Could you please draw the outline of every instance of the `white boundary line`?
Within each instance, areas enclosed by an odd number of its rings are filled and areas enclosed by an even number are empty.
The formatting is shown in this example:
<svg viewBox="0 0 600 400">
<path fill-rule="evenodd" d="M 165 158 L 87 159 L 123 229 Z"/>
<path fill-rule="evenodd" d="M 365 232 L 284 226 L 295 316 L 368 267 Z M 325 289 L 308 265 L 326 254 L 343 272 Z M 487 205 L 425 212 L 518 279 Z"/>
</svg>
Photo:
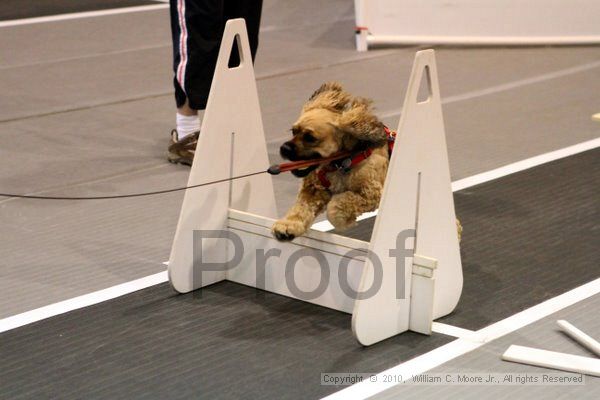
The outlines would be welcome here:
<svg viewBox="0 0 600 400">
<path fill-rule="evenodd" d="M 95 17 L 109 15 L 122 14 L 136 12 L 151 11 L 169 8 L 169 4 L 154 4 L 156 5 L 151 5 L 128 7 L 110 9 L 93 11 L 68 13 L 63 14 L 39 17 L 10 20 L 0 22 L 0 28 L 23 25 L 42 23 L 68 20 Z"/>
<path fill-rule="evenodd" d="M 594 139 L 570 146 L 526 159 L 491 170 L 452 182 L 452 188 L 453 192 L 459 191 L 476 185 L 490 181 L 544 164 L 553 161 L 599 147 L 600 147 L 600 137 Z M 320 231 L 328 231 L 333 229 L 333 225 L 328 221 L 325 220 L 314 224 L 311 228 Z M 357 220 L 358 221 L 372 217 L 377 215 L 377 211 L 362 214 Z"/>
<path fill-rule="evenodd" d="M 9 317 L 0 320 L 0 333 L 64 313 L 122 296 L 142 289 L 168 281 L 167 271 L 128 282 L 108 288 L 46 306 Z M 530 168 L 552 161 L 598 147 L 600 147 L 600 138 L 592 140 L 547 153 L 466 178 L 452 183 L 453 192 L 459 190 Z M 324 231 L 330 230 L 334 227 L 326 220 L 312 225 L 313 229 Z M 470 337 L 470 332 L 454 330 L 451 336 Z M 376 212 L 362 214 L 357 220 L 362 220 L 374 216 Z M 441 334 L 444 324 L 437 324 L 437 328 Z"/>
<path fill-rule="evenodd" d="M 324 398 L 328 400 L 362 400 L 382 392 L 396 385 L 396 382 L 384 382 L 384 376 L 402 376 L 404 381 L 478 348 L 489 342 L 543 318 L 578 302 L 600 293 L 600 278 L 516 314 L 475 332 L 477 340 L 462 338 L 456 340 L 387 370 L 377 374 L 376 382 L 364 381 L 337 392 Z"/>
<path fill-rule="evenodd" d="M 452 183 L 452 190 L 457 191 L 512 174 L 543 164 L 563 158 L 589 150 L 600 147 L 600 137 L 594 139 L 536 156 L 495 169 L 456 181 Z"/>
<path fill-rule="evenodd" d="M 537 76 L 526 78 L 511 82 L 504 83 L 486 88 L 480 89 L 465 93 L 446 97 L 441 100 L 443 105 L 462 101 L 471 100 L 480 97 L 515 89 L 526 86 L 559 78 L 586 71 L 600 67 L 600 61 L 594 61 L 588 63 L 550 72 Z M 381 114 L 379 117 L 384 118 L 392 117 L 401 113 L 401 109 L 396 109 Z"/>
<path fill-rule="evenodd" d="M 148 276 L 121 284 L 66 300 L 9 317 L 0 320 L 0 333 L 58 315 L 71 311 L 96 304 L 159 284 L 167 281 L 168 277 L 167 270 L 159 273 Z"/>
<path fill-rule="evenodd" d="M 0 28 L 41 23 L 69 20 L 110 15 L 122 14 L 136 12 L 151 11 L 165 9 L 169 8 L 169 0 L 152 0 L 163 4 L 146 5 L 140 6 L 124 7 L 111 9 L 81 12 L 68 13 L 37 17 L 0 21 Z M 271 32 L 281 30 L 286 28 L 286 26 L 272 25 L 260 27 L 260 33 Z M 354 17 L 338 18 L 335 22 L 354 20 Z M 304 26 L 310 26 L 316 24 L 304 24 Z"/>
<path fill-rule="evenodd" d="M 433 321 L 432 326 L 432 330 L 433 332 L 455 337 L 458 338 L 468 339 L 472 341 L 482 341 L 475 331 L 470 330 L 462 328 L 455 326 Z"/>
<path fill-rule="evenodd" d="M 447 97 L 442 98 L 442 105 L 469 100 L 484 96 L 503 92 L 542 82 L 559 78 L 591 70 L 600 67 L 600 61 L 595 61 L 584 64 L 575 66 L 560 70 L 553 71 L 537 76 L 504 83 L 489 87 Z M 381 112 L 377 112 L 377 116 L 381 119 L 389 118 L 401 114 L 402 108 Z M 267 144 L 277 143 L 288 137 L 288 135 L 270 138 L 272 139 L 267 140 Z M 591 116 L 593 120 L 600 121 L 600 113 Z"/>
</svg>

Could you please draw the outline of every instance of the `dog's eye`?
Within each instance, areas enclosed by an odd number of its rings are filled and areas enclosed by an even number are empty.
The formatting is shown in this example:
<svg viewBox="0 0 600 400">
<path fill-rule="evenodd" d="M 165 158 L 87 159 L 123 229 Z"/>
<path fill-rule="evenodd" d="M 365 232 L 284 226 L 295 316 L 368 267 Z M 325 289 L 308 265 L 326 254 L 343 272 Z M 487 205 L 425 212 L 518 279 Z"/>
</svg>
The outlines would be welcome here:
<svg viewBox="0 0 600 400">
<path fill-rule="evenodd" d="M 311 134 L 309 133 L 305 133 L 303 137 L 303 140 L 308 143 L 312 143 L 316 142 L 317 139 Z"/>
</svg>

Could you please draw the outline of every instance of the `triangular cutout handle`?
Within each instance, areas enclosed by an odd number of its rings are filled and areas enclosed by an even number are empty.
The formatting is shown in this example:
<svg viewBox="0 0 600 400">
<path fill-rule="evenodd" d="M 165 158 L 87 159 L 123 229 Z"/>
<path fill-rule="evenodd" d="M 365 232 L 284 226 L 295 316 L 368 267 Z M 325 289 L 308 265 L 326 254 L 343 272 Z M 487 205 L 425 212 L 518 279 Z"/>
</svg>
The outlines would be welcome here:
<svg viewBox="0 0 600 400">
<path fill-rule="evenodd" d="M 414 104 L 429 104 L 430 102 L 440 100 L 439 89 L 439 85 L 437 77 L 437 71 L 433 54 L 433 51 L 426 50 L 415 61 L 412 74 L 414 75 L 411 79 L 407 91 L 406 100 Z"/>
<path fill-rule="evenodd" d="M 238 68 L 244 68 L 245 63 L 252 60 L 249 42 L 247 38 L 245 21 L 241 18 L 227 21 L 220 48 L 219 55 L 216 66 L 216 69 L 227 69 L 234 70 Z"/>
<path fill-rule="evenodd" d="M 236 34 L 230 48 L 230 54 L 228 64 L 228 66 L 230 69 L 238 67 L 244 62 L 244 55 L 241 49 L 241 42 L 240 35 Z"/>
<path fill-rule="evenodd" d="M 425 65 L 421 73 L 421 77 L 419 87 L 417 94 L 417 100 L 416 98 L 417 103 L 424 103 L 430 100 L 433 93 L 431 81 L 431 75 L 429 66 Z"/>
</svg>

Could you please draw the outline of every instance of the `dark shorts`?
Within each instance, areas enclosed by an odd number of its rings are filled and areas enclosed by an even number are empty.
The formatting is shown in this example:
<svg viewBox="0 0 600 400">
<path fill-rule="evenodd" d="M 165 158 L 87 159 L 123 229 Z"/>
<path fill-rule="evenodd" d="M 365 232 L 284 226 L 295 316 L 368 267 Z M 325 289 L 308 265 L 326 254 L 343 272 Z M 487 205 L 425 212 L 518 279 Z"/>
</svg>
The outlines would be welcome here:
<svg viewBox="0 0 600 400">
<path fill-rule="evenodd" d="M 173 61 L 175 96 L 177 107 L 182 107 L 187 98 L 190 108 L 199 110 L 205 109 L 224 28 L 227 20 L 237 18 L 245 18 L 253 60 L 258 46 L 258 37 L 262 5 L 262 0 L 170 0 L 170 8 L 173 50 Z M 238 62 L 237 51 L 233 51 L 230 63 L 235 66 Z"/>
</svg>

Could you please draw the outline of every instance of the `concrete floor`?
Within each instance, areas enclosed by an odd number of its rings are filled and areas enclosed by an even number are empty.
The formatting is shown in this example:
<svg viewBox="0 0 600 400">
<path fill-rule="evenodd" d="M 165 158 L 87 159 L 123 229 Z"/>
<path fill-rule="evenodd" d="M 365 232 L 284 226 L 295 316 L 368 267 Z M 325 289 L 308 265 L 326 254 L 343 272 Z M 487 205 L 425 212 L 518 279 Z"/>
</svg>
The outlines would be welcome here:
<svg viewBox="0 0 600 400">
<path fill-rule="evenodd" d="M 56 195 L 101 195 L 153 190 L 185 185 L 189 168 L 167 164 L 165 157 L 168 135 L 175 122 L 171 83 L 171 47 L 167 9 L 158 10 L 52 22 L 0 27 L 0 54 L 11 54 L 0 59 L 0 179 L 3 192 Z M 600 124 L 590 121 L 590 115 L 600 110 L 600 47 L 573 47 L 477 48 L 437 48 L 437 57 L 453 180 L 600 136 Z M 174 194 L 136 199 L 89 202 L 44 202 L 1 198 L 0 202 L 0 318 L 8 316 L 164 270 L 183 194 Z M 312 0 L 265 0 L 256 74 L 271 162 L 278 160 L 277 150 L 307 97 L 324 81 L 339 80 L 355 94 L 373 98 L 382 119 L 393 128 L 397 123 L 415 47 L 379 49 L 360 54 L 354 49 L 352 0 L 322 1 L 317 8 Z M 291 176 L 275 177 L 280 213 L 292 202 L 298 183 Z"/>
</svg>

